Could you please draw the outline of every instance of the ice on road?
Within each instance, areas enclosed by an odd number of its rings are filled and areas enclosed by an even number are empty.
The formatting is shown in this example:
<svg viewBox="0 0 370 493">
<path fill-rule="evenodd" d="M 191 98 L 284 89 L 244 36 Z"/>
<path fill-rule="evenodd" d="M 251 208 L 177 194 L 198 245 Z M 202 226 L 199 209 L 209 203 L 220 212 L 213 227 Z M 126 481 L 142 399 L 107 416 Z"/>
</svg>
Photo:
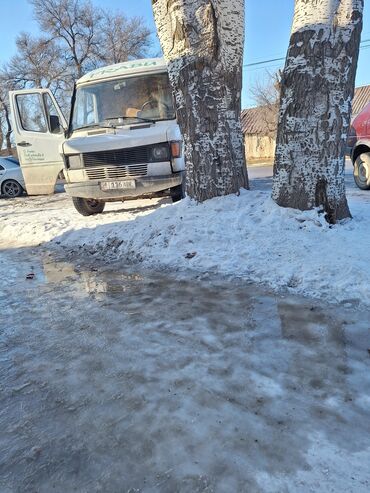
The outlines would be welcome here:
<svg viewBox="0 0 370 493">
<path fill-rule="evenodd" d="M 96 262 L 68 264 L 26 248 L 1 252 L 0 409 L 0 489 L 1 493 L 130 492 L 157 493 L 304 492 L 367 493 L 369 489 L 370 374 L 369 369 L 370 328 L 368 311 L 328 307 L 318 302 L 270 294 L 242 281 L 181 277 L 126 268 L 117 263 L 107 267 Z M 26 280 L 27 273 L 34 272 L 33 279 Z"/>
</svg>

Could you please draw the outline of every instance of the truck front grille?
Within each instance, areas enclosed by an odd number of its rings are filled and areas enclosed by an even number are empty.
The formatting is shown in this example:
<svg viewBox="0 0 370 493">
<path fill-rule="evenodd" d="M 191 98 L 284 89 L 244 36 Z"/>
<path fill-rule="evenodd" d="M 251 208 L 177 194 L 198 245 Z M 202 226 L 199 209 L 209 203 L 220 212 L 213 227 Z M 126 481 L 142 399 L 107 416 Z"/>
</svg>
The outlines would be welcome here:
<svg viewBox="0 0 370 493">
<path fill-rule="evenodd" d="M 150 151 L 152 146 L 140 146 L 138 147 L 110 150 L 93 152 L 83 153 L 82 155 L 85 168 L 103 166 L 116 166 L 137 164 L 148 163 L 150 160 Z"/>
<path fill-rule="evenodd" d="M 139 164 L 141 165 L 119 166 L 108 166 L 96 168 L 91 168 L 86 170 L 87 175 L 90 180 L 113 179 L 117 179 L 129 177 L 144 176 L 147 174 L 147 164 Z"/>
</svg>

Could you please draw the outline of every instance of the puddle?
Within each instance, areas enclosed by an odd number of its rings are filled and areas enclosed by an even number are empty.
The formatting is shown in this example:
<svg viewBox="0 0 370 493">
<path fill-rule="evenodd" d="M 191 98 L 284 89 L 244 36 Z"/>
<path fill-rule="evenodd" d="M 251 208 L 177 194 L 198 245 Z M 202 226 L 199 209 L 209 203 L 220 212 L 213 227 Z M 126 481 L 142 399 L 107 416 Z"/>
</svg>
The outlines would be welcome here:
<svg viewBox="0 0 370 493">
<path fill-rule="evenodd" d="M 2 326 L 0 333 L 0 492 L 9 492 L 192 492 L 327 491 L 368 491 L 370 404 L 370 322 L 369 312 L 326 306 L 318 302 L 296 297 L 274 295 L 249 284 L 215 278 L 200 280 L 113 266 L 58 262 L 50 256 L 39 257 L 38 252 L 20 251 L 1 252 L 0 268 L 4 281 L 0 291 Z M 31 268 L 35 275 L 33 280 L 24 279 Z"/>
</svg>

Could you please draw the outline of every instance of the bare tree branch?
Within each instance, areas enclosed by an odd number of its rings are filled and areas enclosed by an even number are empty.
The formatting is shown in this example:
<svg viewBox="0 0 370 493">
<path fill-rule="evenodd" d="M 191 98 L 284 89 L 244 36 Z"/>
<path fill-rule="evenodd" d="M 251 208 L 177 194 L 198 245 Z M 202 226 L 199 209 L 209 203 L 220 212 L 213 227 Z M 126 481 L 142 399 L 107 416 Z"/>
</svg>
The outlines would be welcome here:
<svg viewBox="0 0 370 493">
<path fill-rule="evenodd" d="M 266 82 L 256 81 L 250 89 L 250 93 L 257 106 L 259 107 L 261 117 L 265 125 L 266 131 L 266 135 L 272 138 L 276 138 L 278 117 L 280 93 L 281 87 L 281 70 L 276 73 L 269 73 L 268 81 Z"/>
</svg>

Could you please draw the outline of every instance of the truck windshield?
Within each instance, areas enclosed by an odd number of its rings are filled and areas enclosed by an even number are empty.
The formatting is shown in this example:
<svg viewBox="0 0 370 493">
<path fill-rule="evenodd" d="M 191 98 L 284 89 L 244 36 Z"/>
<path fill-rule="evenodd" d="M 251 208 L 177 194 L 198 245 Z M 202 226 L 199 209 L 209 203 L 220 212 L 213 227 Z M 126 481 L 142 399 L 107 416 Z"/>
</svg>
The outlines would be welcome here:
<svg viewBox="0 0 370 493">
<path fill-rule="evenodd" d="M 123 124 L 139 123 L 146 119 L 155 121 L 175 119 L 175 111 L 167 73 L 163 74 L 138 76 L 101 82 L 77 88 L 73 109 L 71 127 L 72 131 L 84 127 L 112 124 Z M 117 117 L 117 122 L 113 121 Z"/>
</svg>

